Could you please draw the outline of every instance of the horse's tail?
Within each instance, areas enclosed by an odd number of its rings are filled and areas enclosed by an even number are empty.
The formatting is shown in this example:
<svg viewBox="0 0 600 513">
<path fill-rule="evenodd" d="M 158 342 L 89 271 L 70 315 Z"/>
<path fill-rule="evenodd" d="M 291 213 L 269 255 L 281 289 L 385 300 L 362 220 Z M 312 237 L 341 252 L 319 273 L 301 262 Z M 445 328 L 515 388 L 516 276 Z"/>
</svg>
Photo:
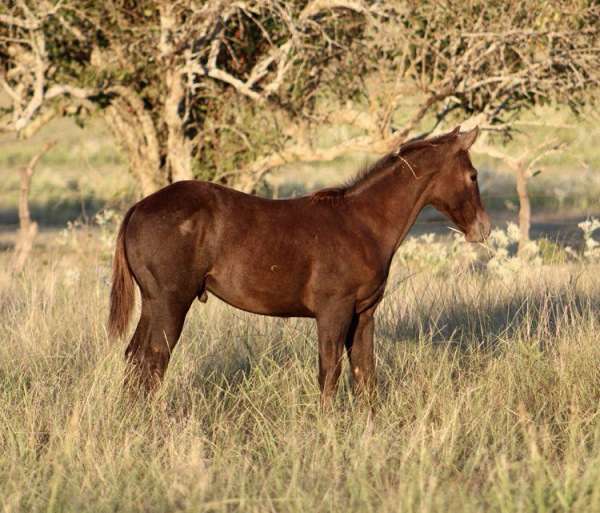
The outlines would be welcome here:
<svg viewBox="0 0 600 513">
<path fill-rule="evenodd" d="M 127 259 L 125 241 L 125 233 L 130 218 L 134 210 L 133 206 L 126 214 L 123 220 L 118 233 L 116 244 L 116 248 L 113 261 L 113 269 L 112 286 L 110 296 L 110 309 L 108 325 L 108 332 L 110 337 L 118 337 L 123 335 L 127 329 L 134 304 L 134 278 Z"/>
</svg>

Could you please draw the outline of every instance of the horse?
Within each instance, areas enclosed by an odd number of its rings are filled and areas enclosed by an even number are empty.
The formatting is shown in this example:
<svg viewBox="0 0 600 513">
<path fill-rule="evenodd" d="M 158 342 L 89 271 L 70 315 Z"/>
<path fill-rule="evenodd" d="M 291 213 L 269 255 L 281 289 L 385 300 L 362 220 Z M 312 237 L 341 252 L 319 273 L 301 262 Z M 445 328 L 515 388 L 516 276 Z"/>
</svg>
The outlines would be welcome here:
<svg viewBox="0 0 600 513">
<path fill-rule="evenodd" d="M 459 127 L 444 135 L 407 142 L 385 156 L 345 185 L 290 199 L 268 199 L 240 192 L 219 184 L 193 180 L 176 182 L 142 199 L 128 210 L 119 229 L 114 257 L 108 333 L 112 337 L 122 336 L 127 330 L 135 300 L 134 282 L 142 294 L 140 320 L 124 354 L 137 378 L 139 391 L 153 391 L 161 382 L 194 298 L 205 302 L 209 293 L 240 310 L 270 316 L 315 318 L 317 326 L 319 359 L 318 374 L 322 407 L 328 407 L 334 397 L 345 351 L 349 359 L 355 394 L 373 398 L 376 394 L 374 347 L 374 314 L 383 296 L 393 256 L 423 208 L 430 204 L 447 217 L 463 232 L 467 241 L 481 243 L 489 234 L 491 224 L 480 197 L 476 172 L 468 153 L 479 134 L 478 128 L 462 133 Z"/>
</svg>

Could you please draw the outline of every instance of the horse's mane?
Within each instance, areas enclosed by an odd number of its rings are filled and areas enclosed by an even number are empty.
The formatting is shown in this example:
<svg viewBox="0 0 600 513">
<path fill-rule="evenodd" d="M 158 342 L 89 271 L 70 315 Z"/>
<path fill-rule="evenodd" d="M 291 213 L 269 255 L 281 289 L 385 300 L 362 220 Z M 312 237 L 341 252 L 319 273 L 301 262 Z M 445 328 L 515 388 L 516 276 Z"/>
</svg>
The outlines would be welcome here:
<svg viewBox="0 0 600 513">
<path fill-rule="evenodd" d="M 310 195 L 311 200 L 316 201 L 333 201 L 340 200 L 350 191 L 378 176 L 384 171 L 393 167 L 397 164 L 399 160 L 404 162 L 410 170 L 414 174 L 412 167 L 405 158 L 408 154 L 422 149 L 434 147 L 453 141 L 456 137 L 458 132 L 454 131 L 449 133 L 427 139 L 425 138 L 418 138 L 412 139 L 402 144 L 397 148 L 391 151 L 372 164 L 364 167 L 357 172 L 351 179 L 339 186 L 326 188 L 316 191 Z"/>
</svg>

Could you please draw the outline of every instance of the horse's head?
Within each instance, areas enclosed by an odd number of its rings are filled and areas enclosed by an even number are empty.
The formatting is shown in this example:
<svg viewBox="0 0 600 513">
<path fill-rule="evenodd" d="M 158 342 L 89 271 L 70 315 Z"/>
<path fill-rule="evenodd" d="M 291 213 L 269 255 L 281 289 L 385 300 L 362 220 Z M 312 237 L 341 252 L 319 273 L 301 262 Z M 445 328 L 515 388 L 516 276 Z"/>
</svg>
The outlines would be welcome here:
<svg viewBox="0 0 600 513">
<path fill-rule="evenodd" d="M 449 217 L 464 234 L 467 241 L 472 242 L 481 242 L 486 239 L 490 232 L 491 226 L 490 220 L 482 204 L 477 179 L 477 171 L 472 164 L 468 153 L 479 133 L 478 128 L 461 133 L 458 126 L 454 131 L 449 134 L 444 144 L 439 149 L 442 158 L 440 168 L 431 181 L 429 198 L 432 205 L 441 212 Z"/>
</svg>

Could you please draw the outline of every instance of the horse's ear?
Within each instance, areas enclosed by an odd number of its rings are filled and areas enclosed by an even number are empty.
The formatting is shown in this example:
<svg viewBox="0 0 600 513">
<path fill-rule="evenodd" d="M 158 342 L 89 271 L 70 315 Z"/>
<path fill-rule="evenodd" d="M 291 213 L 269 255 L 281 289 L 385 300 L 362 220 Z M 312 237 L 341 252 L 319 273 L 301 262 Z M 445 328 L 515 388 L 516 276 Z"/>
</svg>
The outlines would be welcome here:
<svg viewBox="0 0 600 513">
<path fill-rule="evenodd" d="M 465 132 L 459 134 L 457 140 L 458 147 L 463 150 L 468 151 L 475 142 L 479 134 L 479 128 L 476 126 L 475 128 L 469 131 Z"/>
</svg>

